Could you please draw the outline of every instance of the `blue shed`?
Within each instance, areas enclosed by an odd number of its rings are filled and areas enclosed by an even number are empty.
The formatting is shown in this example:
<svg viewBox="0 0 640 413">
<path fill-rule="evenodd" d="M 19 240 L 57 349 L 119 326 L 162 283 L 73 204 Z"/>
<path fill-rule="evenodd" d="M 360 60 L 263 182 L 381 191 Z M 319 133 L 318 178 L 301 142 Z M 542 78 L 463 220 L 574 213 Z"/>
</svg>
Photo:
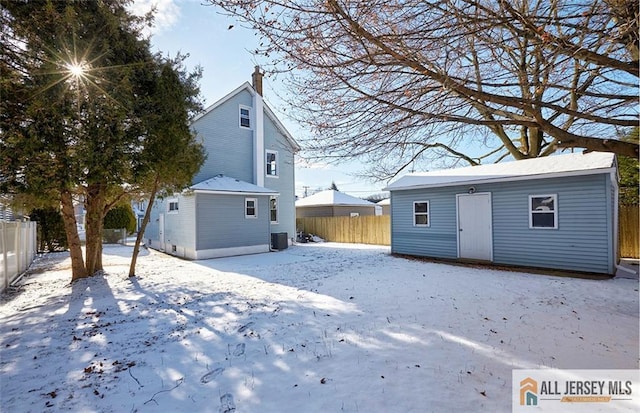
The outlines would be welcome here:
<svg viewBox="0 0 640 413">
<path fill-rule="evenodd" d="M 615 154 L 591 152 L 560 155 L 517 161 L 405 175 L 385 188 L 391 193 L 391 252 L 400 254 L 465 261 L 480 261 L 501 264 L 614 275 L 618 259 L 618 179 Z"/>
</svg>

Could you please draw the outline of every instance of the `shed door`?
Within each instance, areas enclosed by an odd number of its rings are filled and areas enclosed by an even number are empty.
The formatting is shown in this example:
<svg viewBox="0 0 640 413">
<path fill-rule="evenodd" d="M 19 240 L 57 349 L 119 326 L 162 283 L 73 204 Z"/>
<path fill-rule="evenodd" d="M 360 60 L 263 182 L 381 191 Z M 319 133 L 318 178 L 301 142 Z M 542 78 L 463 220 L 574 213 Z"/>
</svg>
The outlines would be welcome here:
<svg viewBox="0 0 640 413">
<path fill-rule="evenodd" d="M 458 235 L 458 257 L 460 258 L 492 261 L 492 218 L 491 193 L 479 193 L 477 194 L 457 194 Z"/>
</svg>

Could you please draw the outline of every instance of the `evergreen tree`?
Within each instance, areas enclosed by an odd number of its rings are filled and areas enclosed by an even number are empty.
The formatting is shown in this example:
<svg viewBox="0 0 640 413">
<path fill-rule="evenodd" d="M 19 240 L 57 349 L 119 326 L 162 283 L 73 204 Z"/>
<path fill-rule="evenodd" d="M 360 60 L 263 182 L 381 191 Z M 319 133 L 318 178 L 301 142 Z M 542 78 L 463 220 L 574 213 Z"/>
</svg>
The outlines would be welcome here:
<svg viewBox="0 0 640 413">
<path fill-rule="evenodd" d="M 148 41 L 143 39 L 140 32 L 144 20 L 131 15 L 126 8 L 130 1 L 120 0 L 105 2 L 59 0 L 61 1 L 1 2 L 0 7 L 3 46 L 0 58 L 1 89 L 0 126 L 0 190 L 7 193 L 29 195 L 61 206 L 72 263 L 72 280 L 88 276 L 101 269 L 103 219 L 107 211 L 128 195 L 129 188 L 148 187 L 149 177 L 145 152 L 159 145 L 150 125 L 159 123 L 149 105 L 156 93 L 147 89 L 149 82 L 155 83 L 158 71 L 158 58 L 152 55 Z M 84 202 L 86 210 L 86 257 L 82 256 L 73 207 L 75 200 Z M 163 126 L 170 130 L 174 118 L 168 117 Z M 184 118 L 175 118 L 176 123 L 184 124 Z"/>
</svg>

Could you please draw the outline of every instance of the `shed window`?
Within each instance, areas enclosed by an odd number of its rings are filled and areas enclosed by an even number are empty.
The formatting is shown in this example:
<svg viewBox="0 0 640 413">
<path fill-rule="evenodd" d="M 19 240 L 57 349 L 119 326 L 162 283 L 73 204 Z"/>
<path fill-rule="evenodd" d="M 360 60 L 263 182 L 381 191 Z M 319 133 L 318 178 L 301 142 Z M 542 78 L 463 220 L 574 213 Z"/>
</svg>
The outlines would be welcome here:
<svg viewBox="0 0 640 413">
<path fill-rule="evenodd" d="M 275 151 L 266 151 L 266 175 L 272 177 L 277 177 L 278 175 L 277 160 L 277 152 Z"/>
<path fill-rule="evenodd" d="M 557 194 L 551 194 L 547 195 L 529 195 L 529 228 L 558 229 L 557 210 Z"/>
<path fill-rule="evenodd" d="M 429 214 L 430 212 L 429 201 L 417 201 L 413 203 L 414 221 L 414 226 L 423 226 L 428 227 L 430 224 Z"/>
<path fill-rule="evenodd" d="M 250 108 L 241 106 L 239 110 L 240 123 L 240 127 L 246 128 L 250 128 L 251 127 L 250 122 Z"/>
<path fill-rule="evenodd" d="M 257 199 L 255 198 L 245 198 L 245 218 L 257 218 Z"/>
</svg>

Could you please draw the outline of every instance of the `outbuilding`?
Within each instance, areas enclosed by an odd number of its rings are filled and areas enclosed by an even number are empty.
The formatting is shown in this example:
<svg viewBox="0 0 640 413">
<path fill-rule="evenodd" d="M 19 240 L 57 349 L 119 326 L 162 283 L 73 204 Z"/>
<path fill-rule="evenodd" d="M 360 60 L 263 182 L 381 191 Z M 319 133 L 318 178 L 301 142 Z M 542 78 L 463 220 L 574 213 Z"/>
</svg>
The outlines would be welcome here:
<svg viewBox="0 0 640 413">
<path fill-rule="evenodd" d="M 357 198 L 342 192 L 330 189 L 316 193 L 308 197 L 298 199 L 295 203 L 297 218 L 314 217 L 361 216 L 376 215 L 376 204 L 363 199 Z"/>
<path fill-rule="evenodd" d="M 391 253 L 465 261 L 477 261 L 528 267 L 534 267 L 614 275 L 618 259 L 618 178 L 615 154 L 592 152 L 558 155 L 532 159 L 405 175 L 385 188 L 391 193 Z"/>
</svg>

